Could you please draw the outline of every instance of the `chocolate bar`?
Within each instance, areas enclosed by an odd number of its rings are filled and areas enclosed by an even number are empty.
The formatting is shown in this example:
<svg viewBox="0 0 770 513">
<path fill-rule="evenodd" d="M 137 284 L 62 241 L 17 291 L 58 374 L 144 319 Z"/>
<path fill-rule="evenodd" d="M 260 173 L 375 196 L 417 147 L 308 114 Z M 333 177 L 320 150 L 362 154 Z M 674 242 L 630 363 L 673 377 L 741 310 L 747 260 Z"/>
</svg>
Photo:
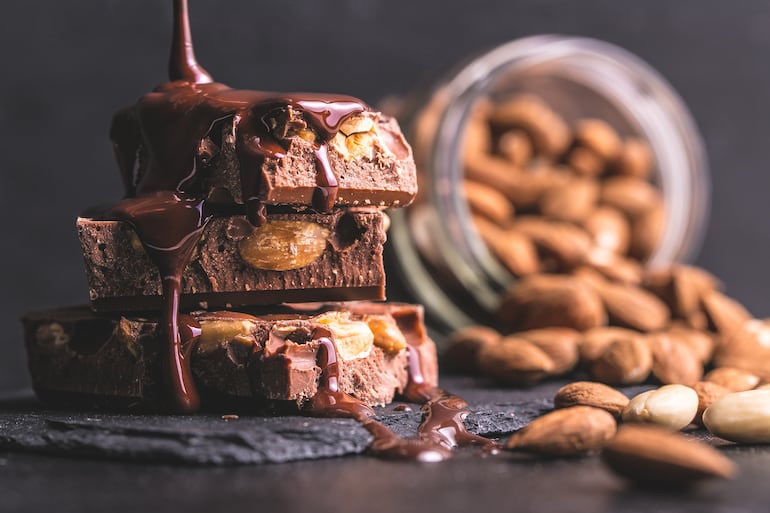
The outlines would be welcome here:
<svg viewBox="0 0 770 513">
<path fill-rule="evenodd" d="M 237 312 L 193 312 L 183 323 L 199 325 L 200 332 L 194 347 L 186 347 L 191 355 L 191 369 L 204 404 L 214 408 L 229 404 L 228 400 L 248 400 L 253 407 L 257 400 L 291 401 L 301 405 L 317 394 L 322 371 L 318 355 L 324 335 L 332 339 L 338 367 L 340 390 L 369 405 L 381 405 L 391 402 L 395 394 L 404 391 L 409 378 L 409 350 L 417 351 L 423 377 L 428 385 L 436 385 L 437 369 L 435 346 L 426 335 L 422 321 L 422 308 L 416 305 L 396 304 L 350 303 L 348 308 L 341 305 L 316 305 L 304 310 L 281 307 L 278 314 L 249 314 Z M 157 316 L 146 317 L 98 314 L 83 306 L 27 314 L 23 320 L 33 386 L 40 397 L 56 405 L 73 403 L 128 408 L 157 408 L 163 401 L 161 362 L 162 335 Z"/>
<path fill-rule="evenodd" d="M 270 215 L 266 223 L 259 227 L 252 226 L 244 216 L 214 217 L 203 229 L 200 241 L 183 273 L 181 303 L 184 308 L 249 304 L 254 305 L 306 301 L 383 300 L 385 277 L 382 258 L 383 245 L 386 237 L 383 225 L 383 214 L 375 210 L 366 211 L 336 210 L 330 214 L 299 213 Z M 92 305 L 98 311 L 157 309 L 161 304 L 161 285 L 160 274 L 129 224 L 117 221 L 100 221 L 80 217 L 77 226 L 84 256 Z"/>
</svg>

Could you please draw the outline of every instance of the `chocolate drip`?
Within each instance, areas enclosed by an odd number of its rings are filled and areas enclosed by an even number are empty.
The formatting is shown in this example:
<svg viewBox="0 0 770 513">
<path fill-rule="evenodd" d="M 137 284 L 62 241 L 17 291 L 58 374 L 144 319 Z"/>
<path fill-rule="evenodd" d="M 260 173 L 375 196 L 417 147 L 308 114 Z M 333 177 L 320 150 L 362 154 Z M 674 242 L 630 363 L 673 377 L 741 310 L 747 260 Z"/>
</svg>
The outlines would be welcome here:
<svg viewBox="0 0 770 513">
<path fill-rule="evenodd" d="M 186 0 L 174 0 L 174 22 L 169 68 L 170 81 L 140 98 L 136 105 L 119 111 L 113 118 L 110 134 L 122 177 L 126 198 L 105 211 L 101 218 L 130 223 L 161 274 L 164 304 L 162 328 L 167 345 L 164 355 L 165 376 L 169 384 L 170 409 L 177 412 L 191 412 L 197 410 L 199 401 L 191 375 L 188 356 L 184 351 L 178 316 L 182 274 L 215 206 L 206 202 L 207 194 L 197 155 L 200 144 L 219 122 L 232 118 L 236 137 L 236 149 L 241 168 L 241 188 L 251 223 L 258 225 L 265 221 L 265 210 L 260 200 L 261 180 L 258 172 L 266 158 L 284 158 L 286 153 L 268 121 L 269 114 L 290 108 L 298 109 L 317 135 L 318 189 L 314 206 L 320 210 L 328 210 L 334 205 L 338 183 L 328 161 L 326 145 L 336 134 L 341 124 L 348 116 L 369 109 L 364 103 L 352 97 L 314 94 L 285 95 L 263 92 L 234 90 L 217 82 L 199 65 L 194 54 Z"/>
<path fill-rule="evenodd" d="M 194 53 L 189 21 L 187 0 L 174 0 L 174 12 L 173 16 L 174 22 L 171 50 L 168 68 L 170 81 L 182 80 L 195 83 L 209 83 L 213 81 L 211 75 L 199 65 Z"/>
</svg>

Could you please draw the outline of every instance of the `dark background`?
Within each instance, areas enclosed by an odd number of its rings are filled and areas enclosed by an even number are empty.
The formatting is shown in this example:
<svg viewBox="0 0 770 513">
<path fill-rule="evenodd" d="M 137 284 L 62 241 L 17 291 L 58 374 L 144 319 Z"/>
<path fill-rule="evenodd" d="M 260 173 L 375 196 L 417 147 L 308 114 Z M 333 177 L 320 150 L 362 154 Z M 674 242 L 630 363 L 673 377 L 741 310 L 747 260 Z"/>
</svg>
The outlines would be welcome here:
<svg viewBox="0 0 770 513">
<path fill-rule="evenodd" d="M 335 91 L 359 96 L 374 104 L 387 94 L 406 93 L 432 74 L 463 57 L 514 38 L 539 33 L 586 35 L 614 42 L 640 55 L 666 76 L 688 103 L 703 133 L 710 156 L 713 180 L 712 217 L 698 262 L 722 278 L 729 293 L 744 302 L 756 316 L 770 315 L 770 243 L 770 173 L 770 3 L 757 1 L 618 1 L 518 0 L 505 2 L 441 0 L 257 1 L 237 0 L 217 1 L 191 0 L 192 23 L 198 58 L 217 80 L 242 88 Z M 165 79 L 172 2 L 159 0 L 26 0 L 4 3 L 0 19 L 0 45 L 3 69 L 0 84 L 0 201 L 4 223 L 0 244 L 0 350 L 0 389 L 23 387 L 26 381 L 19 317 L 24 311 L 86 301 L 88 295 L 73 221 L 83 207 L 120 196 L 120 185 L 107 134 L 111 113 Z"/>
</svg>

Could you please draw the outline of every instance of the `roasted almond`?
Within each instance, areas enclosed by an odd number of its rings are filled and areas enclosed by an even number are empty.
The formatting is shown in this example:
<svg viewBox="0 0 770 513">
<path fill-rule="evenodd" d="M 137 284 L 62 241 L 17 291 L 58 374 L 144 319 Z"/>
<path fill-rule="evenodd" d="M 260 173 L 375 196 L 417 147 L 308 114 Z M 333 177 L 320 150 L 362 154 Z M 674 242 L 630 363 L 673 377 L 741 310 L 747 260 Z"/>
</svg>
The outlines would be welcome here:
<svg viewBox="0 0 770 513">
<path fill-rule="evenodd" d="M 577 178 L 562 186 L 553 188 L 545 192 L 540 201 L 539 207 L 541 212 L 545 217 L 559 221 L 579 222 L 587 218 L 593 211 L 599 195 L 599 187 L 595 180 Z"/>
<path fill-rule="evenodd" d="M 662 201 L 659 190 L 647 181 L 638 178 L 627 176 L 615 176 L 604 181 L 600 200 L 605 204 L 616 208 L 633 219 L 661 205 Z"/>
<path fill-rule="evenodd" d="M 482 183 L 469 180 L 465 180 L 463 186 L 464 196 L 472 213 L 479 215 L 493 222 L 498 225 L 504 225 L 512 219 L 514 215 L 514 210 L 513 206 L 503 194 L 497 189 L 493 187 Z"/>
<path fill-rule="evenodd" d="M 477 363 L 478 354 L 483 346 L 498 343 L 502 337 L 500 333 L 490 327 L 482 326 L 469 326 L 454 332 L 447 340 L 447 348 L 444 354 L 443 363 L 446 370 L 453 372 L 458 372 L 474 374 L 478 372 Z"/>
<path fill-rule="evenodd" d="M 630 241 L 630 225 L 626 218 L 616 209 L 609 207 L 599 207 L 589 214 L 583 221 L 583 226 L 592 237 L 596 247 L 608 250 L 618 254 L 625 254 L 629 247 Z"/>
<path fill-rule="evenodd" d="M 591 362 L 589 367 L 591 375 L 598 381 L 611 385 L 628 385 L 641 383 L 645 381 L 652 368 L 652 356 L 648 344 L 640 338 L 629 338 L 613 341 L 600 356 Z"/>
<path fill-rule="evenodd" d="M 556 375 L 561 375 L 570 372 L 577 364 L 579 359 L 578 348 L 578 344 L 580 337 L 580 333 L 573 329 L 567 328 L 542 328 L 542 329 L 519 332 L 514 335 L 517 337 L 522 338 L 534 344 L 547 354 L 551 359 L 554 365 L 552 373 Z"/>
<path fill-rule="evenodd" d="M 540 262 L 535 246 L 528 237 L 512 229 L 503 230 L 495 226 L 487 220 L 474 218 L 474 224 L 480 236 L 488 248 L 501 264 L 513 274 L 518 277 L 538 273 L 540 269 Z"/>
<path fill-rule="evenodd" d="M 624 328 L 605 326 L 601 326 L 589 330 L 584 333 L 579 345 L 580 360 L 585 364 L 589 363 L 596 359 L 614 342 L 621 339 L 641 338 L 643 336 L 638 332 Z"/>
<path fill-rule="evenodd" d="M 616 159 L 613 166 L 613 170 L 618 174 L 632 176 L 644 179 L 648 179 L 652 171 L 653 158 L 651 150 L 648 143 L 642 139 L 633 137 L 625 140 Z"/>
<path fill-rule="evenodd" d="M 658 333 L 647 337 L 653 356 L 652 373 L 662 384 L 675 384 L 692 385 L 703 377 L 703 365 L 700 359 L 685 345 L 669 335 L 664 333 Z"/>
<path fill-rule="evenodd" d="M 560 388 L 557 392 L 554 398 L 554 408 L 565 408 L 573 406 L 589 406 L 607 411 L 616 417 L 620 417 L 621 413 L 630 400 L 623 394 L 615 389 L 601 383 L 584 381 L 576 381 L 568 384 Z"/>
<path fill-rule="evenodd" d="M 676 433 L 655 426 L 620 426 L 616 435 L 602 450 L 602 459 L 609 468 L 618 474 L 630 480 L 667 487 L 683 485 L 707 478 L 733 478 L 737 472 L 735 465 L 714 448 Z"/>
<path fill-rule="evenodd" d="M 477 354 L 477 365 L 480 372 L 484 375 L 502 384 L 521 385 L 531 385 L 541 380 L 553 372 L 554 364 L 548 355 L 535 345 L 521 338 L 505 337 L 496 343 L 482 345 Z"/>
<path fill-rule="evenodd" d="M 752 318 L 751 314 L 738 302 L 717 291 L 713 291 L 704 295 L 701 299 L 703 308 L 709 320 L 710 327 L 723 336 L 728 336 L 740 329 Z"/>
<path fill-rule="evenodd" d="M 579 120 L 575 125 L 575 140 L 577 144 L 590 149 L 607 162 L 614 160 L 620 153 L 622 146 L 622 141 L 613 127 L 605 121 L 595 118 Z"/>
<path fill-rule="evenodd" d="M 553 222 L 538 218 L 528 217 L 519 218 L 513 223 L 512 228 L 530 238 L 540 252 L 557 260 L 563 268 L 570 269 L 583 262 L 593 247 L 591 237 L 582 228 L 563 222 Z"/>
<path fill-rule="evenodd" d="M 700 381 L 691 386 L 698 396 L 698 407 L 694 422 L 699 425 L 703 425 L 702 416 L 705 410 L 712 405 L 715 401 L 731 392 L 729 389 L 715 383 L 707 381 Z"/>
<path fill-rule="evenodd" d="M 567 148 L 571 139 L 571 133 L 569 127 L 563 118 L 537 96 L 526 94 L 520 94 L 506 101 L 500 102 L 490 113 L 490 121 L 493 127 L 512 128 L 521 128 L 529 135 L 536 150 L 547 155 L 559 155 Z"/>
<path fill-rule="evenodd" d="M 574 406 L 567 408 L 556 410 L 536 419 L 526 426 L 509 437 L 504 444 L 505 449 L 531 452 L 551 456 L 574 456 L 583 454 L 590 451 L 599 449 L 616 434 L 616 422 L 613 416 L 604 410 L 587 406 Z"/>
</svg>

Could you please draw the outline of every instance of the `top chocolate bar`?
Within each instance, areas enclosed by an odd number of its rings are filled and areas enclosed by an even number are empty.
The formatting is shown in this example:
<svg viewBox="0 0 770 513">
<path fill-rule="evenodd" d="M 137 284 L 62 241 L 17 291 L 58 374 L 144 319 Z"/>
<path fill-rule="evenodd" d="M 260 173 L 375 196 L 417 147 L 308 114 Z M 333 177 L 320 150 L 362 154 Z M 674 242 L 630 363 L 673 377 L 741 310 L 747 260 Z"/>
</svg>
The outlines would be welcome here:
<svg viewBox="0 0 770 513">
<path fill-rule="evenodd" d="M 407 205 L 414 199 L 417 187 L 412 153 L 395 120 L 372 110 L 361 101 L 349 96 L 308 93 L 281 94 L 231 89 L 223 84 L 172 81 L 141 97 L 136 105 L 119 111 L 113 118 L 111 135 L 128 197 L 161 191 L 182 191 L 205 199 L 210 206 L 248 205 L 252 211 L 267 205 L 307 206 L 323 211 L 333 207 L 366 205 L 394 207 Z"/>
</svg>

